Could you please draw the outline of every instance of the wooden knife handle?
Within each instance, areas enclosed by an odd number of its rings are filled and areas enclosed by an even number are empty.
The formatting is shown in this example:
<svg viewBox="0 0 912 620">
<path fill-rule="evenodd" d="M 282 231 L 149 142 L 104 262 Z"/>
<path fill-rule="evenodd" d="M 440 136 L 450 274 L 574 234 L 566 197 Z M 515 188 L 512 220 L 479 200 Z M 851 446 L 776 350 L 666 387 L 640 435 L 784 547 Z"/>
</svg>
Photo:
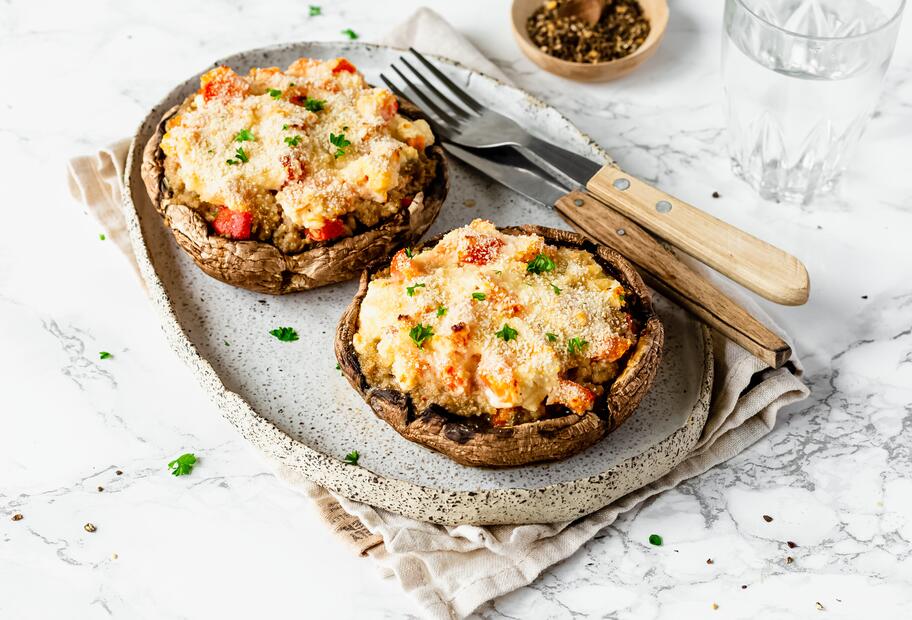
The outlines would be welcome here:
<svg viewBox="0 0 912 620">
<path fill-rule="evenodd" d="M 790 346 L 700 275 L 678 259 L 652 236 L 631 220 L 587 194 L 580 192 L 573 192 L 557 201 L 555 208 L 567 222 L 585 235 L 618 251 L 635 264 L 647 280 L 649 284 L 773 368 L 779 368 L 791 355 Z"/>
<path fill-rule="evenodd" d="M 809 280 L 805 266 L 796 257 L 659 190 L 611 165 L 606 165 L 586 184 L 589 192 L 653 233 L 766 299 L 785 305 L 802 305 L 808 300 Z"/>
</svg>

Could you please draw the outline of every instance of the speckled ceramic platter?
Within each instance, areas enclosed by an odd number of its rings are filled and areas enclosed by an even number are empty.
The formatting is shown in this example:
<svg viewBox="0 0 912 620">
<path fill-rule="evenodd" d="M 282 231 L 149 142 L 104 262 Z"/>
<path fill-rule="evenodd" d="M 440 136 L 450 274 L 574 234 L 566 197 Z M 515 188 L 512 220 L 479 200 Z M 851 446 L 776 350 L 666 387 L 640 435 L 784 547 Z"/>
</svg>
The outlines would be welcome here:
<svg viewBox="0 0 912 620">
<path fill-rule="evenodd" d="M 356 281 L 276 298 L 235 288 L 208 277 L 180 250 L 149 201 L 139 174 L 142 150 L 161 114 L 198 87 L 197 75 L 176 87 L 151 111 L 136 133 L 126 168 L 125 212 L 138 261 L 168 339 L 233 425 L 285 474 L 312 480 L 348 497 L 422 520 L 448 524 L 482 524 L 562 521 L 585 515 L 664 475 L 690 451 L 700 434 L 707 418 L 712 378 L 712 355 L 708 331 L 677 307 L 658 297 L 655 305 L 666 327 L 666 350 L 653 388 L 632 417 L 618 430 L 584 452 L 560 462 L 497 470 L 464 467 L 419 445 L 407 441 L 373 414 L 336 369 L 333 341 L 336 323 L 357 289 Z M 531 223 L 566 228 L 554 213 L 544 210 L 451 160 L 451 191 L 430 236 L 482 217 L 501 225 Z M 556 142 L 590 157 L 607 160 L 607 155 L 554 109 L 526 93 L 443 60 L 449 75 L 472 90 L 473 94 Z M 367 44 L 297 43 L 244 52 L 218 61 L 242 72 L 253 66 L 286 66 L 297 57 L 348 57 L 373 81 L 401 52 Z M 281 342 L 267 332 L 279 326 L 295 326 L 302 339 L 291 343 Z M 353 449 L 361 453 L 359 466 L 345 465 L 341 459 Z"/>
</svg>

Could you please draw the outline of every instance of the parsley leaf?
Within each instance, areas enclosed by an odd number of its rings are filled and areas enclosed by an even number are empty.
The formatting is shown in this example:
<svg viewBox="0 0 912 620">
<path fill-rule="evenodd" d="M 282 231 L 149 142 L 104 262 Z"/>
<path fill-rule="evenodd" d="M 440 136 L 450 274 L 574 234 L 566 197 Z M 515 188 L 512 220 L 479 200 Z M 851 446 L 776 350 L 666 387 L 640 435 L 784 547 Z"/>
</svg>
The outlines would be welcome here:
<svg viewBox="0 0 912 620">
<path fill-rule="evenodd" d="M 360 453 L 356 450 L 353 450 L 344 457 L 344 461 L 346 464 L 357 465 L 360 457 Z"/>
<path fill-rule="evenodd" d="M 473 292 L 472 294 L 472 298 L 473 300 L 482 301 L 486 299 L 486 295 L 484 293 L 478 292 Z"/>
<path fill-rule="evenodd" d="M 660 546 L 663 544 L 663 540 L 661 536 L 657 534 L 651 534 L 648 539 L 649 543 L 655 546 Z"/>
<path fill-rule="evenodd" d="M 288 146 L 295 147 L 299 145 L 302 138 L 300 135 L 296 135 L 292 137 L 287 135 L 284 139 L 284 141 Z"/>
<path fill-rule="evenodd" d="M 326 102 L 325 100 L 316 99 L 309 96 L 307 96 L 304 101 L 303 106 L 309 111 L 314 112 L 318 112 L 324 109 Z"/>
<path fill-rule="evenodd" d="M 235 154 L 236 159 L 229 159 L 225 161 L 230 165 L 237 165 L 241 163 L 246 163 L 250 160 L 248 154 L 244 151 L 243 147 L 237 147 Z"/>
<path fill-rule="evenodd" d="M 318 16 L 322 15 L 322 8 L 318 5 L 309 5 L 309 16 Z"/>
<path fill-rule="evenodd" d="M 114 356 L 109 352 L 105 351 L 101 351 L 100 353 L 99 351 L 99 359 L 103 360 L 112 358 Z"/>
<path fill-rule="evenodd" d="M 578 337 L 574 337 L 568 341 L 568 351 L 570 354 L 574 354 L 582 352 L 582 349 L 588 345 L 587 341 Z"/>
<path fill-rule="evenodd" d="M 243 129 L 235 136 L 235 141 L 239 142 L 250 141 L 255 141 L 254 135 L 247 129 Z"/>
<path fill-rule="evenodd" d="M 355 40 L 359 38 L 359 35 L 350 28 L 348 28 L 341 31 L 341 33 L 345 35 L 351 40 Z"/>
<path fill-rule="evenodd" d="M 495 332 L 495 336 L 502 338 L 506 342 L 517 338 L 518 331 L 512 328 L 507 324 L 505 323 L 499 332 Z"/>
<path fill-rule="evenodd" d="M 103 241 L 106 240 L 106 236 L 104 233 L 100 233 L 99 236 L 99 240 Z"/>
<path fill-rule="evenodd" d="M 547 256 L 541 253 L 527 263 L 527 272 L 537 274 L 554 270 L 555 266 L 554 261 Z"/>
<path fill-rule="evenodd" d="M 556 295 L 560 295 L 561 293 L 561 289 L 552 283 L 551 284 L 552 289 Z"/>
<path fill-rule="evenodd" d="M 426 284 L 422 283 L 418 283 L 414 285 L 406 287 L 408 296 L 412 297 L 413 296 L 415 295 L 417 287 L 418 288 L 424 288 Z"/>
<path fill-rule="evenodd" d="M 277 100 L 278 99 L 282 97 L 283 91 L 282 91 L 278 89 L 271 89 L 271 88 L 267 90 L 267 92 L 272 98 Z"/>
<path fill-rule="evenodd" d="M 335 153 L 335 159 L 345 154 L 344 147 L 350 146 L 351 142 L 345 138 L 344 133 L 337 135 L 330 133 L 330 143 L 338 148 Z"/>
<path fill-rule="evenodd" d="M 436 314 L 439 318 L 440 317 L 444 316 L 447 312 L 447 308 L 446 307 L 441 305 L 437 309 Z"/>
<path fill-rule="evenodd" d="M 283 124 L 282 129 L 283 131 L 288 129 L 289 127 L 289 125 L 287 124 Z"/>
<path fill-rule="evenodd" d="M 290 327 L 279 327 L 268 332 L 282 342 L 288 342 L 297 341 L 299 338 L 298 334 L 294 328 Z"/>
<path fill-rule="evenodd" d="M 558 335 L 548 332 L 545 335 L 549 342 L 554 342 L 558 339 Z"/>
<path fill-rule="evenodd" d="M 419 323 L 411 329 L 409 333 L 410 338 L 413 340 L 418 348 L 423 348 L 423 343 L 435 334 L 430 326 L 425 326 Z"/>
<path fill-rule="evenodd" d="M 410 247 L 406 247 L 404 250 L 406 256 L 410 259 L 414 257 L 413 251 Z"/>
<path fill-rule="evenodd" d="M 176 476 L 189 475 L 197 461 L 197 457 L 191 453 L 185 453 L 174 460 L 168 463 L 168 467 L 171 471 L 172 475 Z"/>
</svg>

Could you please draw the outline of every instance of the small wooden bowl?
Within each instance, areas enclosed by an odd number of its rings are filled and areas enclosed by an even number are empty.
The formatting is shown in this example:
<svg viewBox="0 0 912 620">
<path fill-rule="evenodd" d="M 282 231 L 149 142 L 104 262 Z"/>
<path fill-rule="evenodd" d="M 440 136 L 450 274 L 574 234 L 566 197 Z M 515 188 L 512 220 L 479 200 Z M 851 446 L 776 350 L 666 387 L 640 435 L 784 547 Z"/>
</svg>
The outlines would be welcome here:
<svg viewBox="0 0 912 620">
<path fill-rule="evenodd" d="M 667 27 L 669 12 L 666 0 L 638 0 L 645 16 L 650 21 L 650 31 L 646 39 L 640 47 L 630 55 L 614 60 L 598 63 L 582 63 L 562 60 L 543 52 L 532 42 L 526 26 L 528 18 L 543 4 L 544 0 L 513 0 L 511 15 L 514 35 L 521 50 L 530 60 L 544 70 L 564 78 L 590 82 L 614 80 L 632 71 L 656 51 Z"/>
</svg>

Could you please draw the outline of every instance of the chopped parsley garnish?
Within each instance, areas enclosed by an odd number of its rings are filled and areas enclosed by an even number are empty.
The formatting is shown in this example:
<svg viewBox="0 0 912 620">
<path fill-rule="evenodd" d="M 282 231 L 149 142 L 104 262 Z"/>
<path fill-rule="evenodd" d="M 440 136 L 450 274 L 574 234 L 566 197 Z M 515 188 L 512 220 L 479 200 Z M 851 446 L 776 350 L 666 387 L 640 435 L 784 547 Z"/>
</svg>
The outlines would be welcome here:
<svg viewBox="0 0 912 620">
<path fill-rule="evenodd" d="M 337 363 L 335 367 L 337 371 L 338 370 L 341 371 L 341 367 L 339 363 Z"/>
<path fill-rule="evenodd" d="M 309 111 L 314 112 L 318 112 L 324 109 L 326 102 L 325 100 L 316 99 L 309 96 L 307 96 L 304 101 L 303 106 Z"/>
<path fill-rule="evenodd" d="M 341 33 L 345 35 L 351 40 L 355 40 L 359 38 L 359 35 L 350 28 L 348 28 L 341 31 Z"/>
<path fill-rule="evenodd" d="M 410 337 L 415 343 L 418 348 L 423 348 L 423 343 L 435 334 L 430 326 L 425 326 L 419 323 L 410 330 L 409 335 Z"/>
<path fill-rule="evenodd" d="M 267 91 L 270 96 L 274 99 L 279 99 L 282 95 L 283 93 L 284 92 L 278 89 L 268 89 Z"/>
<path fill-rule="evenodd" d="M 406 256 L 410 259 L 414 257 L 413 251 L 410 247 L 406 247 L 404 250 Z"/>
<path fill-rule="evenodd" d="M 322 15 L 322 8 L 318 5 L 309 5 L 309 16 L 318 16 Z"/>
<path fill-rule="evenodd" d="M 552 271 L 555 269 L 555 262 L 547 256 L 541 253 L 527 263 L 526 271 L 530 273 L 539 274 Z"/>
<path fill-rule="evenodd" d="M 99 351 L 99 359 L 103 360 L 108 359 L 113 357 L 113 355 L 109 352 L 105 351 L 101 351 L 100 353 Z"/>
<path fill-rule="evenodd" d="M 648 539 L 649 543 L 655 546 L 660 546 L 663 544 L 663 540 L 661 536 L 657 534 L 651 534 Z"/>
<path fill-rule="evenodd" d="M 337 135 L 330 133 L 330 143 L 338 148 L 335 153 L 335 158 L 341 157 L 345 152 L 344 147 L 350 146 L 351 142 L 345 138 L 344 133 Z"/>
<path fill-rule="evenodd" d="M 486 295 L 483 293 L 479 292 L 476 292 L 472 293 L 472 300 L 482 301 L 486 299 Z"/>
<path fill-rule="evenodd" d="M 416 292 L 416 289 L 425 287 L 425 283 L 418 283 L 414 285 L 406 287 L 407 293 L 410 297 L 414 296 Z"/>
<path fill-rule="evenodd" d="M 549 332 L 545 334 L 545 335 L 549 342 L 555 342 L 558 338 L 559 337 L 555 334 Z"/>
<path fill-rule="evenodd" d="M 268 332 L 282 342 L 288 342 L 297 341 L 299 338 L 298 334 L 294 328 L 290 327 L 279 327 Z"/>
<path fill-rule="evenodd" d="M 568 353 L 573 354 L 581 353 L 583 348 L 589 345 L 587 341 L 578 337 L 575 337 L 568 340 Z"/>
<path fill-rule="evenodd" d="M 284 141 L 288 146 L 295 147 L 299 145 L 302 138 L 299 134 L 294 136 L 285 136 Z"/>
<path fill-rule="evenodd" d="M 289 125 L 287 124 L 283 124 L 282 129 L 283 130 L 287 130 L 289 127 Z"/>
<path fill-rule="evenodd" d="M 353 450 L 344 457 L 344 463 L 352 465 L 357 465 L 360 457 L 360 453 L 356 450 Z"/>
<path fill-rule="evenodd" d="M 237 165 L 241 163 L 246 163 L 249 161 L 249 157 L 242 147 L 237 147 L 235 154 L 235 159 L 230 159 L 225 161 L 230 165 Z"/>
<path fill-rule="evenodd" d="M 517 338 L 518 331 L 512 328 L 507 324 L 505 323 L 499 332 L 495 332 L 495 336 L 502 338 L 506 342 Z"/>
<path fill-rule="evenodd" d="M 103 241 L 106 240 L 106 236 L 104 233 L 100 233 L 99 236 L 99 240 Z"/>
<path fill-rule="evenodd" d="M 561 289 L 552 283 L 551 284 L 552 289 L 556 295 L 560 295 L 561 293 Z"/>
<path fill-rule="evenodd" d="M 247 129 L 243 129 L 235 136 L 235 141 L 239 142 L 250 141 L 255 141 L 254 135 Z"/>
<path fill-rule="evenodd" d="M 444 306 L 439 306 L 437 309 L 436 313 L 437 317 L 441 317 L 445 315 L 447 312 L 447 308 Z"/>
<path fill-rule="evenodd" d="M 197 462 L 197 457 L 191 453 L 185 453 L 174 460 L 168 463 L 168 467 L 171 471 L 172 475 L 177 476 L 181 476 L 190 474 L 194 466 Z"/>
</svg>

